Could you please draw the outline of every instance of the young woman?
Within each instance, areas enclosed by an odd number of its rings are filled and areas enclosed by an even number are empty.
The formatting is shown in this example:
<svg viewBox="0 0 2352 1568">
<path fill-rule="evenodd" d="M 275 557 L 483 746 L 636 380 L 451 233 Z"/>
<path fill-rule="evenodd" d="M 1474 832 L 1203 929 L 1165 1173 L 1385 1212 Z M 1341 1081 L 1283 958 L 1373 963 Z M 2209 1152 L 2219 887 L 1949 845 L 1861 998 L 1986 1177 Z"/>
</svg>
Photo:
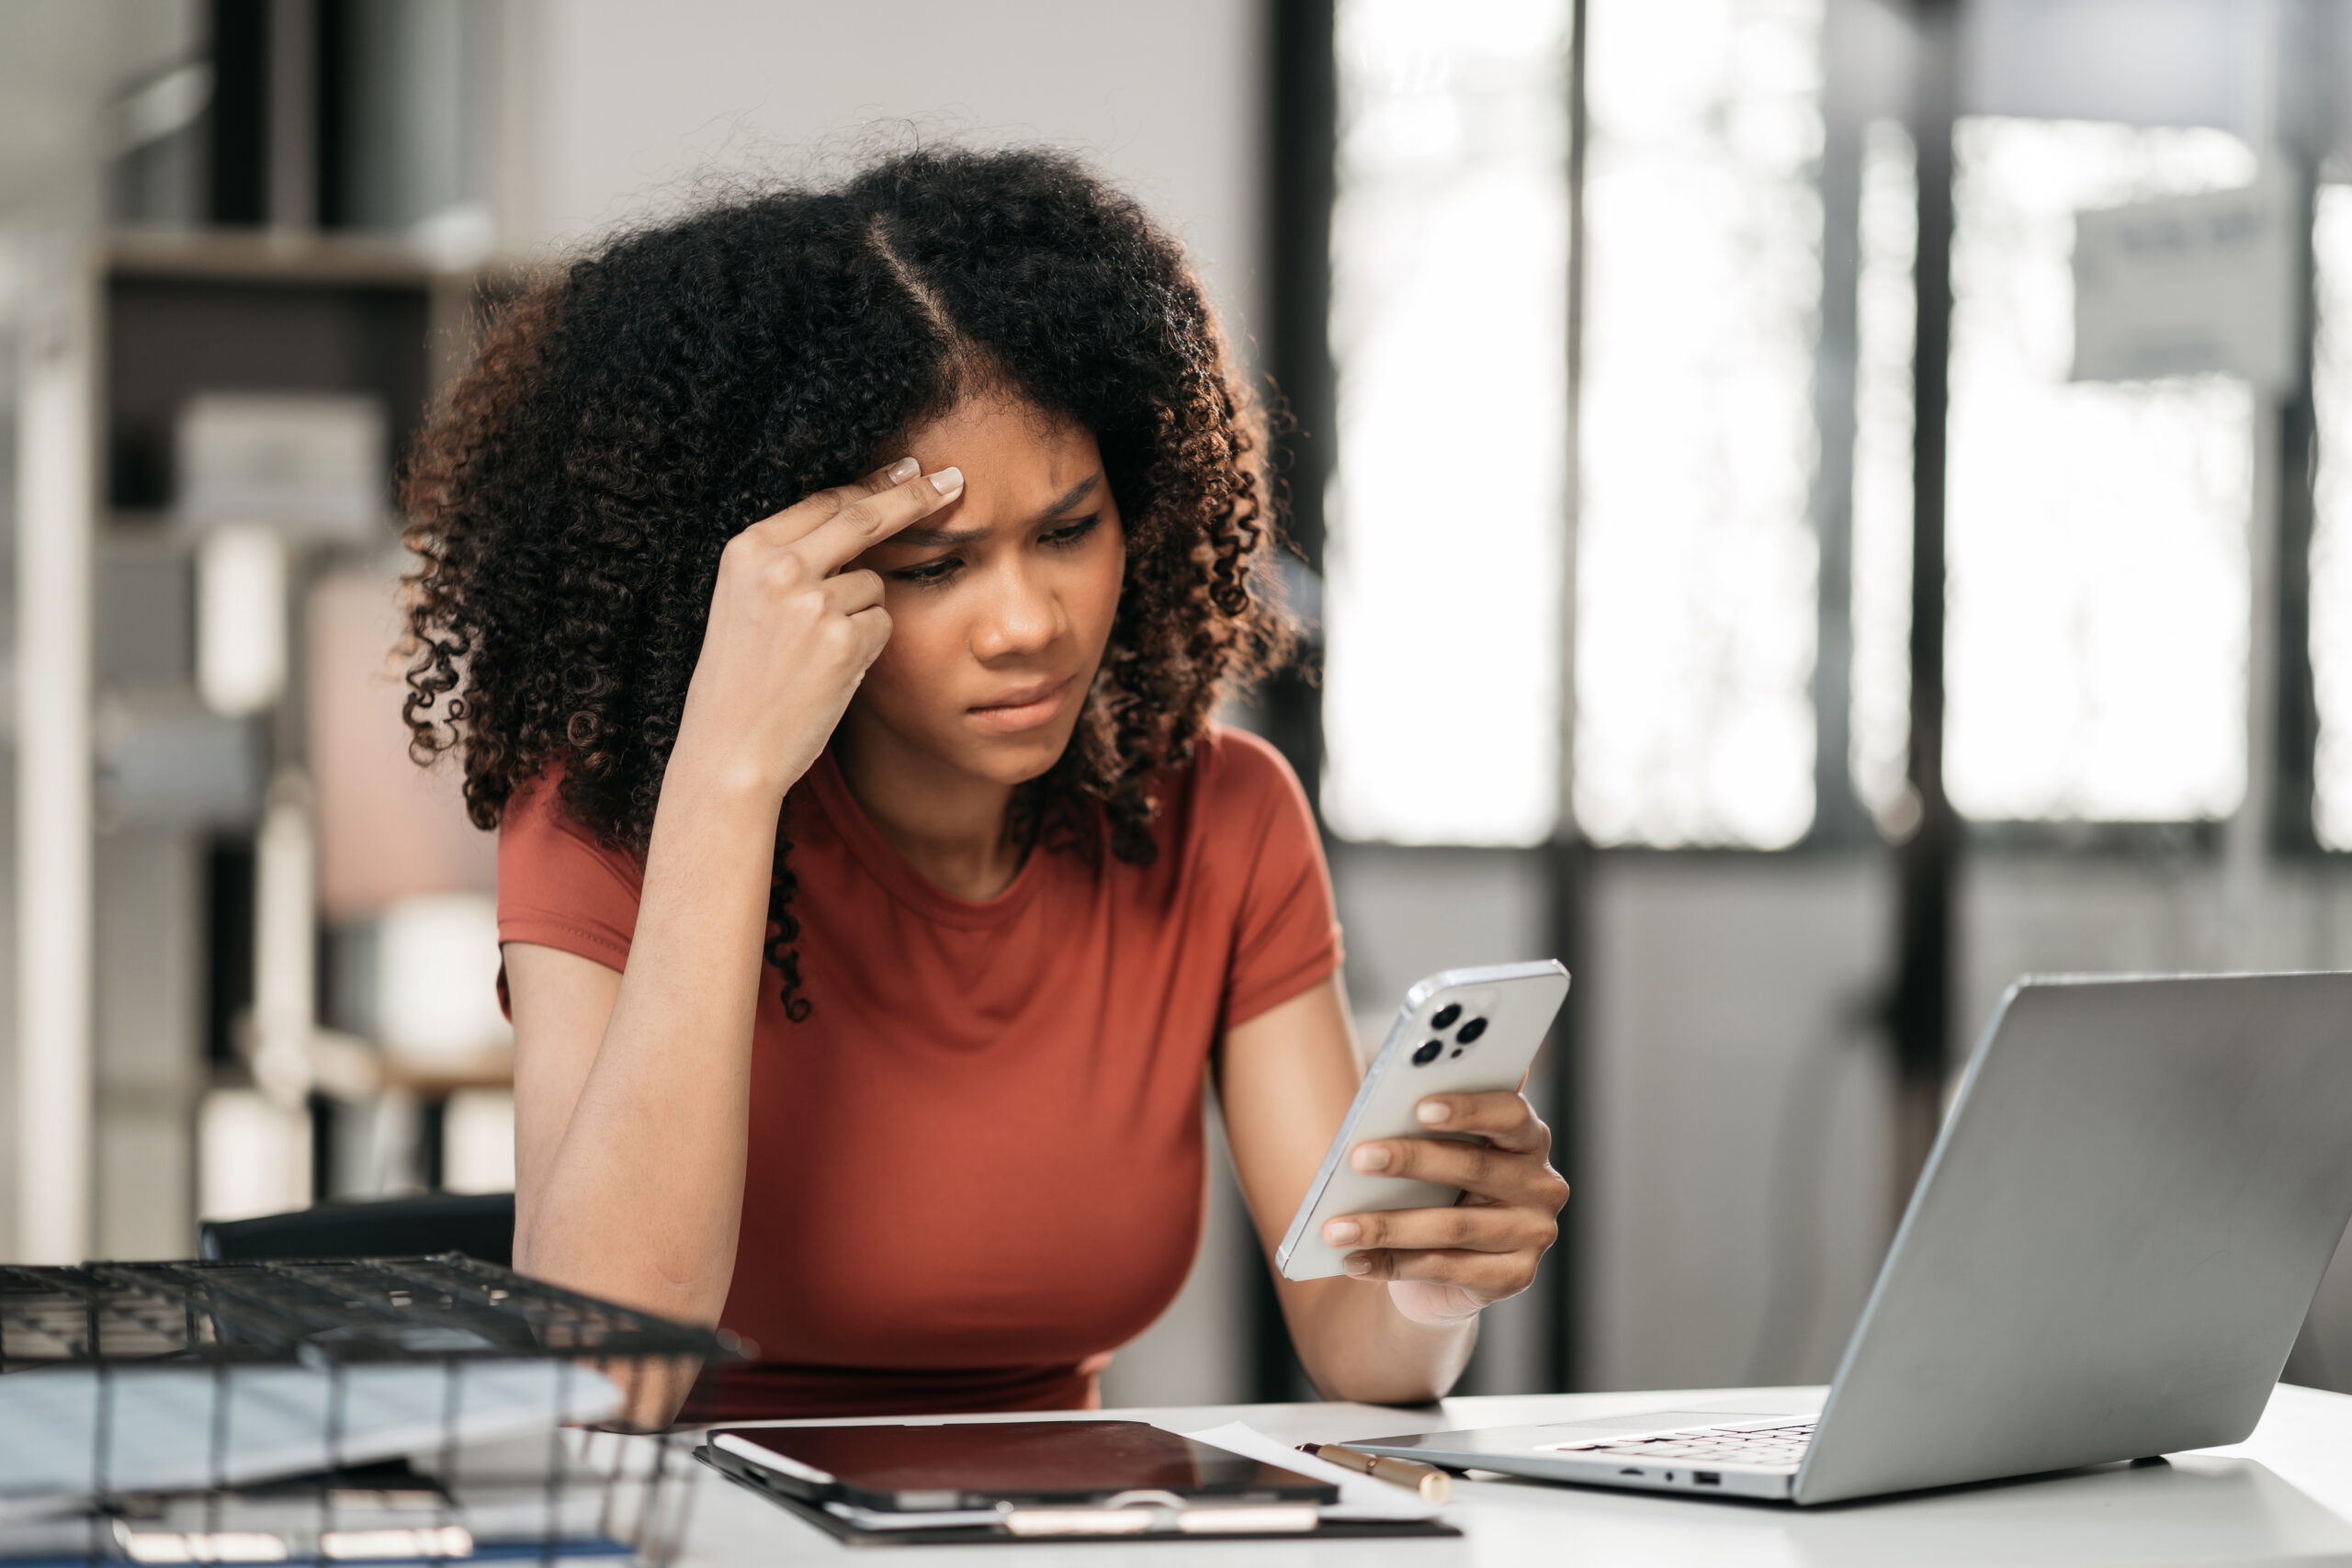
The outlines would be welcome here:
<svg viewBox="0 0 2352 1568">
<path fill-rule="evenodd" d="M 1328 879 L 1307 804 L 1273 750 L 1209 716 L 1287 651 L 1288 624 L 1269 592 L 1262 449 L 1198 286 L 1172 241 L 1076 163 L 1050 153 L 931 152 L 886 161 L 840 188 L 737 198 L 605 245 L 511 308 L 425 435 L 411 468 L 410 718 L 420 760 L 457 750 L 474 820 L 499 829 L 503 983 L 516 1030 L 517 1266 L 529 1273 L 682 1319 L 726 1324 L 759 1348 L 715 1393 L 720 1416 L 1044 1408 L 1090 1404 L 1101 1366 L 1168 1305 L 1196 1253 L 1204 1192 L 1202 1083 L 1215 1081 L 1245 1198 L 1270 1251 L 1306 1189 L 1358 1082 Z M 1566 1193 L 1528 1102 L 1500 1093 L 1432 1099 L 1421 1121 L 1486 1143 L 1404 1138 L 1355 1149 L 1356 1167 L 1461 1185 L 1464 1205 L 1334 1221 L 1352 1277 L 1279 1287 L 1294 1341 L 1317 1385 L 1334 1397 L 1410 1403 L 1442 1393 L 1469 1354 L 1479 1309 L 1530 1284 Z M 666 1416 L 676 1389 L 641 1393 L 639 1415 Z"/>
</svg>

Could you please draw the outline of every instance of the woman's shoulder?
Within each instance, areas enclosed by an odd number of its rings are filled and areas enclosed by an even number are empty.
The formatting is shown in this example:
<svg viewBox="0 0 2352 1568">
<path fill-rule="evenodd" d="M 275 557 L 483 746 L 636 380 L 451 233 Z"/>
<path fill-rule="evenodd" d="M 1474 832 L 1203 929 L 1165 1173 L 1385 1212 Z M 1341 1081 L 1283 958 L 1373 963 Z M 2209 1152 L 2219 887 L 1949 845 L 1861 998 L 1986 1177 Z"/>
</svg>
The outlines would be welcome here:
<svg viewBox="0 0 2352 1568">
<path fill-rule="evenodd" d="M 526 942 L 576 953 L 616 969 L 625 968 L 642 889 L 643 867 L 638 857 L 599 837 L 569 810 L 560 795 L 560 771 L 548 770 L 514 791 L 500 816 L 497 859 L 497 910 L 501 942 Z"/>
<path fill-rule="evenodd" d="M 595 831 L 580 818 L 561 796 L 562 770 L 550 767 L 515 789 L 501 812 L 498 829 L 499 883 L 503 900 L 510 889 L 526 897 L 579 885 L 583 878 L 602 891 L 623 891 L 633 900 L 641 886 L 643 870 L 640 857 Z"/>
<path fill-rule="evenodd" d="M 1209 909 L 1223 911 L 1230 919 L 1232 958 L 1222 1013 L 1225 1027 L 1251 1018 L 1329 976 L 1340 964 L 1341 947 L 1329 877 L 1313 810 L 1297 776 L 1280 751 L 1260 736 L 1234 728 L 1216 727 L 1195 747 L 1182 817 L 1187 864 L 1194 869 Z"/>
<path fill-rule="evenodd" d="M 1186 767 L 1193 789 L 1213 795 L 1222 801 L 1263 800 L 1270 803 L 1293 800 L 1305 805 L 1304 790 L 1286 759 L 1268 739 L 1248 730 L 1225 724 L 1211 724 L 1196 743 Z"/>
<path fill-rule="evenodd" d="M 1233 726 L 1212 725 L 1195 743 L 1188 759 L 1173 771 L 1177 810 L 1184 837 L 1207 848 L 1234 845 L 1246 854 L 1271 833 L 1314 833 L 1313 811 L 1297 776 L 1283 754 L 1264 738 Z"/>
</svg>

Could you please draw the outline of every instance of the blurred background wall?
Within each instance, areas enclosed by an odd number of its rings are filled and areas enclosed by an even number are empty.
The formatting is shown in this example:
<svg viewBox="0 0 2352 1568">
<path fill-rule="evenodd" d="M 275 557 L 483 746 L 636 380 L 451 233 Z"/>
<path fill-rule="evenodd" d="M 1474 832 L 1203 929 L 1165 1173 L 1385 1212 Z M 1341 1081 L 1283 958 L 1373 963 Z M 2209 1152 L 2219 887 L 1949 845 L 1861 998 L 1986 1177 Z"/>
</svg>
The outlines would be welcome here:
<svg viewBox="0 0 2352 1568">
<path fill-rule="evenodd" d="M 1577 1197 L 1539 1289 L 1491 1314 L 1470 1389 L 1692 1386 L 1826 1379 L 1964 1054 L 2017 975 L 2352 964 L 2352 351 L 2344 0 L 1207 0 L 1192 5 L 375 0 L 25 0 L 0 12 L 0 545 L 12 833 L 0 837 L 0 1258 L 185 1255 L 197 1222 L 342 1196 L 512 1183 L 508 1044 L 494 1002 L 490 844 L 463 823 L 448 782 L 407 766 L 389 644 L 399 563 L 388 476 L 482 310 L 577 244 L 742 180 L 819 177 L 914 141 L 1046 141 L 1096 158 L 1188 243 L 1244 356 L 1296 415 L 1283 455 L 1321 679 L 1285 679 L 1246 712 L 1311 780 L 1327 829 L 1367 1043 L 1414 978 L 1446 964 L 1560 953 L 1577 985 L 1536 1085 Z M 1228 1178 L 1219 1172 L 1203 1256 L 1179 1304 L 1114 1367 L 1113 1403 L 1282 1396 L 1301 1387 Z M 2290 1375 L 2352 1389 L 2352 1263 L 2325 1286 Z"/>
</svg>

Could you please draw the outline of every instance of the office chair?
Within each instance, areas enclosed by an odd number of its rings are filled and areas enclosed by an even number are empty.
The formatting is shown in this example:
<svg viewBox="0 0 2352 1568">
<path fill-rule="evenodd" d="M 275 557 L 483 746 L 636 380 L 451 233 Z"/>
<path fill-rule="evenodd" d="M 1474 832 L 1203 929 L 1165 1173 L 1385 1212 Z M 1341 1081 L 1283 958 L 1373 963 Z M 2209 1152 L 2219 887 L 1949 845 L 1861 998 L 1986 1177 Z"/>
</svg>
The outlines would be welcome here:
<svg viewBox="0 0 2352 1568">
<path fill-rule="evenodd" d="M 503 1267 L 511 1267 L 515 1211 L 514 1193 L 460 1194 L 438 1192 L 407 1197 L 333 1201 L 301 1211 L 234 1221 L 202 1223 L 199 1227 L 198 1256 L 207 1260 L 254 1261 L 417 1256 L 454 1251 Z"/>
</svg>

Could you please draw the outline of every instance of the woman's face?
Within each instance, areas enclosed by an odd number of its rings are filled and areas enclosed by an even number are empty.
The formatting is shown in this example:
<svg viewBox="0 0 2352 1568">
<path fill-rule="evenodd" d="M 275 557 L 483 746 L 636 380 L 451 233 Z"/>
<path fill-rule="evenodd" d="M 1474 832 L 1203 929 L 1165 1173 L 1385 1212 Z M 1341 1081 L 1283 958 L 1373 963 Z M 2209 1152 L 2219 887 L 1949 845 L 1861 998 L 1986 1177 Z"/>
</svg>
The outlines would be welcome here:
<svg viewBox="0 0 2352 1568">
<path fill-rule="evenodd" d="M 914 434 L 908 447 L 927 474 L 953 465 L 967 481 L 960 499 L 865 555 L 856 564 L 882 574 L 892 627 L 888 644 L 866 675 L 844 722 L 862 758 L 935 764 L 1008 785 L 1039 776 L 1057 761 L 1069 742 L 1112 631 L 1125 564 L 1124 532 L 1093 434 L 1007 394 L 967 400 Z"/>
</svg>

